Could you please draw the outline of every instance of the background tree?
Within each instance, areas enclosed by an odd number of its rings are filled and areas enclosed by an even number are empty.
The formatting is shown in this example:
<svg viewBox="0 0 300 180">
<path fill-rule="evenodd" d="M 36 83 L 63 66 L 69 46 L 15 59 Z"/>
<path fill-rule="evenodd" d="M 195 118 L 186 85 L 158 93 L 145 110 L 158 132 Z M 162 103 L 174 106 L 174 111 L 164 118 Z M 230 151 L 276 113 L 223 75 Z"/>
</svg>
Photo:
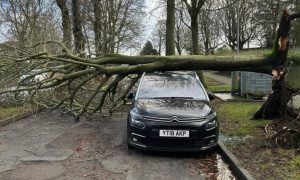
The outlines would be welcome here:
<svg viewBox="0 0 300 180">
<path fill-rule="evenodd" d="M 256 19 L 262 28 L 260 33 L 264 40 L 263 46 L 268 48 L 272 48 L 274 37 L 275 39 L 277 25 L 280 17 L 280 12 L 282 4 L 281 0 L 261 0 L 257 2 L 257 5 L 258 11 L 255 13 Z"/>
<path fill-rule="evenodd" d="M 85 44 L 86 42 L 84 38 L 82 27 L 82 17 L 80 9 L 80 0 L 72 0 L 72 11 L 73 29 L 73 34 L 74 38 L 75 50 L 77 53 L 83 53 L 85 49 Z"/>
<path fill-rule="evenodd" d="M 93 6 L 94 16 L 92 20 L 93 22 L 93 29 L 95 36 L 95 40 L 96 54 L 108 54 L 119 53 L 120 49 L 124 49 L 131 48 L 134 44 L 134 42 L 140 40 L 137 37 L 141 32 L 142 27 L 141 22 L 143 15 L 144 15 L 143 8 L 144 1 L 132 0 L 118 0 L 114 1 L 100 0 L 93 0 Z"/>
<path fill-rule="evenodd" d="M 183 8 L 179 6 L 178 8 L 177 6 L 176 17 L 180 17 L 181 18 L 176 18 L 175 27 L 175 45 L 178 55 L 182 55 L 182 52 L 188 48 L 190 46 L 191 42 L 190 29 L 183 23 L 185 23 L 183 18 L 182 15 L 184 10 Z"/>
<path fill-rule="evenodd" d="M 226 38 L 224 42 L 233 50 L 238 48 L 243 49 L 245 44 L 249 43 L 256 35 L 256 31 L 258 27 L 258 23 L 254 15 L 257 10 L 256 3 L 253 1 L 239 0 L 241 1 L 229 0 L 225 0 L 223 6 L 227 7 L 223 9 L 219 12 L 219 14 L 221 24 L 221 28 Z M 239 46 L 237 40 L 239 36 Z M 239 34 L 238 31 L 238 24 L 239 26 Z"/>
<path fill-rule="evenodd" d="M 296 21 L 295 24 L 294 36 L 295 38 L 295 46 L 296 48 L 300 48 L 300 30 L 299 32 L 300 26 L 300 22 L 298 21 Z M 295 12 L 299 12 L 300 10 L 300 0 L 295 0 Z"/>
<path fill-rule="evenodd" d="M 173 0 L 167 0 L 167 10 L 166 27 L 166 55 L 175 55 L 175 1 Z"/>
<path fill-rule="evenodd" d="M 155 49 L 158 49 L 158 54 L 161 55 L 164 48 L 163 47 L 165 46 L 166 30 L 165 20 L 159 20 L 156 24 L 154 30 L 152 32 L 152 38 L 153 46 L 157 48 Z"/>
<path fill-rule="evenodd" d="M 191 2 L 190 4 L 187 0 L 183 0 L 183 2 L 185 5 L 187 9 L 188 13 L 190 17 L 190 28 L 192 36 L 191 35 L 192 41 L 192 54 L 194 55 L 198 55 L 200 54 L 199 43 L 199 33 L 198 18 L 200 11 L 206 0 L 191 0 Z M 205 85 L 203 73 L 202 71 L 197 71 L 197 73 L 202 83 Z"/>
<path fill-rule="evenodd" d="M 71 42 L 72 38 L 71 27 L 71 22 L 69 14 L 69 11 L 65 0 L 56 0 L 56 2 L 60 10 L 61 14 L 62 22 L 63 38 L 63 42 L 69 50 L 70 48 L 71 50 Z"/>
<path fill-rule="evenodd" d="M 192 37 L 192 54 L 194 55 L 198 55 L 200 54 L 199 43 L 199 33 L 198 18 L 201 9 L 205 2 L 205 0 L 191 0 L 191 4 L 190 2 L 189 4 L 187 0 L 183 0 L 184 3 L 190 16 L 190 26 Z"/>
<path fill-rule="evenodd" d="M 49 40 L 59 40 L 60 38 L 58 35 L 57 27 L 54 18 L 54 14 L 52 10 L 51 4 L 44 0 L 38 1 L 30 0 L 32 1 L 12 0 L 0 0 L 0 17 L 1 27 L 2 39 L 6 38 L 7 40 L 12 42 L 13 46 L 24 49 L 27 47 L 42 41 Z M 6 33 L 2 32 L 6 30 Z M 36 49 L 37 51 L 40 49 Z"/>
<path fill-rule="evenodd" d="M 203 8 L 200 13 L 199 17 L 200 33 L 200 37 L 201 41 L 203 44 L 205 55 L 212 54 L 214 54 L 214 50 L 221 44 L 220 39 L 221 34 L 221 30 L 219 21 L 219 17 L 216 12 L 216 10 L 212 10 L 212 9 L 215 5 L 214 4 L 215 1 L 209 0 L 207 0 Z"/>
<path fill-rule="evenodd" d="M 140 51 L 140 55 L 158 55 L 158 51 L 157 50 L 153 48 L 152 43 L 149 41 L 147 41 L 144 46 L 141 52 Z"/>
</svg>

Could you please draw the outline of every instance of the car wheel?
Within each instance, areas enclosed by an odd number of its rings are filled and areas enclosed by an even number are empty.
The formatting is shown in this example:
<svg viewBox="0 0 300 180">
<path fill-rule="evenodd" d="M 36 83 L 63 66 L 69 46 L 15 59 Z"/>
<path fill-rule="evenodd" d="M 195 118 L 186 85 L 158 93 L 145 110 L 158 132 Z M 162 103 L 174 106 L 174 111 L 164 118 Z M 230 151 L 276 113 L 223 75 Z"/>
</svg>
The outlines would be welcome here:
<svg viewBox="0 0 300 180">
<path fill-rule="evenodd" d="M 133 149 L 132 145 L 128 144 L 130 143 L 128 141 L 127 144 L 128 149 Z"/>
<path fill-rule="evenodd" d="M 126 132 L 127 136 L 127 145 L 128 149 L 133 149 L 132 145 L 130 145 L 129 141 L 130 143 L 130 138 L 131 130 L 129 124 L 129 120 L 127 120 L 127 134 Z"/>
</svg>

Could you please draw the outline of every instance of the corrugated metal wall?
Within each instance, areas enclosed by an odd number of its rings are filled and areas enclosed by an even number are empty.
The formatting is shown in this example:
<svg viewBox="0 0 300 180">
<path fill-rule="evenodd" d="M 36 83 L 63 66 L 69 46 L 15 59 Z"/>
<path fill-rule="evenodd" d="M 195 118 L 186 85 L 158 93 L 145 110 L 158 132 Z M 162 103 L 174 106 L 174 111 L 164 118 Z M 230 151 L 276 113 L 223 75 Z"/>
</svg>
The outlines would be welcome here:
<svg viewBox="0 0 300 180">
<path fill-rule="evenodd" d="M 268 95 L 272 90 L 272 79 L 271 75 L 259 73 L 249 72 L 233 72 L 232 75 L 232 90 L 233 94 L 237 94 L 242 96 L 245 97 L 249 95 L 252 96 L 258 97 L 262 97 Z"/>
</svg>

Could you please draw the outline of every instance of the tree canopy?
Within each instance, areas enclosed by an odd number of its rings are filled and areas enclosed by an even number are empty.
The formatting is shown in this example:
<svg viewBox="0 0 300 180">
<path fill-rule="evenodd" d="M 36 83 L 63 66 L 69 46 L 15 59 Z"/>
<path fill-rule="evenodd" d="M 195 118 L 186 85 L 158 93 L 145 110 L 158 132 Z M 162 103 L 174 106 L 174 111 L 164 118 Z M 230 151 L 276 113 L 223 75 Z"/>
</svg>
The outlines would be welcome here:
<svg viewBox="0 0 300 180">
<path fill-rule="evenodd" d="M 158 55 L 158 51 L 157 50 L 153 48 L 152 43 L 149 41 L 147 41 L 144 46 L 141 52 L 140 51 L 140 55 Z"/>
</svg>

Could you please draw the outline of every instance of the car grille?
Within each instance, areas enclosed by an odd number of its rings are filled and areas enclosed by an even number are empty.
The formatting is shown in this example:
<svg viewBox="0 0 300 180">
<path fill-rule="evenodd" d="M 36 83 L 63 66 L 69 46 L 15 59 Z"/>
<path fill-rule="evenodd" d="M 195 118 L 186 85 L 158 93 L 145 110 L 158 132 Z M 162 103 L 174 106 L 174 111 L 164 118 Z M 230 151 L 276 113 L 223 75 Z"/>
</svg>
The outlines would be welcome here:
<svg viewBox="0 0 300 180">
<path fill-rule="evenodd" d="M 180 149 L 185 148 L 190 148 L 203 147 L 205 144 L 204 140 L 196 140 L 178 139 L 152 139 L 148 141 L 147 144 L 149 146 L 164 148 L 176 148 Z"/>
<path fill-rule="evenodd" d="M 177 122 L 181 123 L 194 122 L 200 122 L 206 119 L 204 118 L 180 118 L 176 116 L 173 116 L 169 118 L 154 117 L 146 116 L 141 116 L 145 119 L 143 120 L 150 121 L 165 122 Z"/>
</svg>

